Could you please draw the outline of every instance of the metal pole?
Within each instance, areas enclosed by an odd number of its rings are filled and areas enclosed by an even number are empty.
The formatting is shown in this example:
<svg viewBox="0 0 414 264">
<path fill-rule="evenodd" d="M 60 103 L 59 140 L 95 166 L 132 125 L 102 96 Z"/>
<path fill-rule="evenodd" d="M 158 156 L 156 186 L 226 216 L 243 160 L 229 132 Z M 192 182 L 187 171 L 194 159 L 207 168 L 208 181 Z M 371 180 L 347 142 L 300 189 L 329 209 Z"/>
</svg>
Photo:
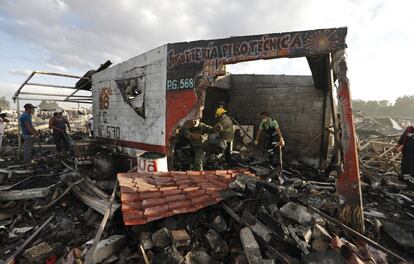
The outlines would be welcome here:
<svg viewBox="0 0 414 264">
<path fill-rule="evenodd" d="M 88 77 L 79 76 L 66 74 L 59 73 L 47 72 L 40 71 L 36 71 L 34 72 L 38 74 L 49 75 L 61 77 L 64 77 L 80 79 L 85 79 L 90 80 L 90 78 Z"/>
<path fill-rule="evenodd" d="M 72 89 L 76 89 L 78 88 L 70 86 L 56 85 L 49 84 L 33 83 L 26 83 L 26 85 L 31 86 L 49 87 L 54 88 Z"/>
<path fill-rule="evenodd" d="M 83 99 L 69 100 L 57 99 L 53 99 L 53 101 L 60 102 L 68 102 L 79 103 L 77 102 L 82 103 L 92 103 L 92 100 L 90 99 Z M 20 100 L 37 101 L 41 101 L 45 99 L 35 98 L 28 98 L 24 97 L 26 98 L 19 98 Z"/>
<path fill-rule="evenodd" d="M 15 93 L 12 98 L 13 100 L 14 101 L 15 101 L 21 90 L 32 77 L 34 76 L 35 72 L 34 70 L 29 76 L 23 83 Z"/>
<path fill-rule="evenodd" d="M 66 94 L 61 95 L 63 94 L 57 94 L 41 93 L 36 93 L 26 92 L 22 92 L 19 94 L 26 95 L 35 95 L 42 96 L 59 97 L 64 97 L 71 96 Z M 75 98 L 90 98 L 93 96 L 78 95 L 76 96 L 72 96 Z"/>
<path fill-rule="evenodd" d="M 345 50 L 338 50 L 333 55 L 333 69 L 338 79 L 339 86 L 338 89 L 338 104 L 341 114 L 342 136 L 341 138 L 344 156 L 344 170 L 339 176 L 336 183 L 336 188 L 338 196 L 340 209 L 339 216 L 341 222 L 352 227 L 360 233 L 364 233 L 365 232 L 361 185 L 358 156 L 356 144 L 356 139 L 354 122 L 351 104 L 350 86 L 347 76 L 347 66 L 345 56 Z"/>
</svg>

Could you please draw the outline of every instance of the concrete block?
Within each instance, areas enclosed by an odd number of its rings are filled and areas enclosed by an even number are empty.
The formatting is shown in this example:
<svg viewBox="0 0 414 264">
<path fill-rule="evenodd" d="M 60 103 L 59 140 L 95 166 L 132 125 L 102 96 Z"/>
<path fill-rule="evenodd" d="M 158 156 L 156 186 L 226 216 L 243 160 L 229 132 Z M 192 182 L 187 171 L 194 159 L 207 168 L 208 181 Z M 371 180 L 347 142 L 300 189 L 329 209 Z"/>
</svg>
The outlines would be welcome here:
<svg viewBox="0 0 414 264">
<path fill-rule="evenodd" d="M 321 240 L 312 240 L 311 245 L 311 246 L 313 250 L 318 252 L 322 252 L 326 251 L 329 247 L 329 243 L 325 241 Z"/>
<path fill-rule="evenodd" d="M 248 260 L 249 264 L 258 263 L 262 263 L 262 257 L 259 245 L 255 239 L 253 234 L 250 228 L 246 227 L 240 230 L 240 239 L 246 256 Z"/>
<path fill-rule="evenodd" d="M 126 237 L 122 235 L 113 235 L 103 240 L 98 243 L 95 253 L 93 257 L 92 263 L 98 263 L 112 256 L 113 254 L 118 252 L 126 243 Z"/>
<path fill-rule="evenodd" d="M 205 251 L 189 251 L 185 257 L 183 264 L 217 264 L 222 263 L 218 261 L 209 256 Z"/>
<path fill-rule="evenodd" d="M 153 247 L 153 243 L 151 238 L 151 234 L 148 232 L 141 232 L 139 235 L 140 244 L 142 245 L 145 250 L 148 250 L 152 248 Z"/>
<path fill-rule="evenodd" d="M 296 204 L 292 202 L 289 202 L 280 208 L 280 212 L 286 217 L 297 222 L 301 224 L 310 224 L 312 219 L 312 215 L 308 212 L 306 207 L 301 205 Z"/>
<path fill-rule="evenodd" d="M 159 230 L 152 234 L 152 241 L 154 245 L 155 246 L 159 248 L 163 248 L 169 245 L 170 243 L 170 231 L 166 228 L 161 228 L 163 229 L 159 229 Z"/>
<path fill-rule="evenodd" d="M 213 219 L 213 221 L 210 226 L 216 231 L 219 233 L 223 232 L 227 230 L 227 224 L 223 217 L 220 214 Z"/>
<path fill-rule="evenodd" d="M 41 243 L 31 248 L 26 250 L 23 255 L 30 263 L 44 263 L 47 258 L 52 255 L 53 251 L 53 249 L 49 244 L 45 242 L 41 242 Z"/>
<path fill-rule="evenodd" d="M 212 229 L 211 229 L 206 233 L 205 237 L 211 249 L 211 254 L 215 259 L 222 260 L 228 255 L 229 251 L 229 247 L 226 242 L 222 239 L 218 233 Z"/>
<path fill-rule="evenodd" d="M 189 248 L 191 243 L 191 239 L 186 230 L 185 229 L 182 229 L 178 230 L 172 230 L 171 233 L 171 238 L 174 246 L 178 249 L 184 249 Z"/>
<path fill-rule="evenodd" d="M 346 262 L 344 258 L 342 257 L 340 253 L 332 250 L 326 250 L 328 251 L 320 252 L 311 252 L 310 254 L 306 255 L 303 256 L 302 261 L 301 263 L 308 264 L 320 263 L 321 264 L 328 264 L 332 263 L 339 264 L 345 264 Z"/>
</svg>

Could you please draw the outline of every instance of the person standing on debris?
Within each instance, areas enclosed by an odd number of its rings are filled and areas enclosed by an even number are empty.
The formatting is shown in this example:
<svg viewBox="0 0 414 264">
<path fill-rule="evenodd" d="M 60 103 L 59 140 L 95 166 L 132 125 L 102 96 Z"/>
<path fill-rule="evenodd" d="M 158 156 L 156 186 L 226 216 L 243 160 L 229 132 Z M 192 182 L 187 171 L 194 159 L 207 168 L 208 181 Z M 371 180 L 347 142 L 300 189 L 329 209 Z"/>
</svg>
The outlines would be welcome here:
<svg viewBox="0 0 414 264">
<path fill-rule="evenodd" d="M 7 116 L 6 113 L 0 113 L 0 151 L 1 149 L 3 136 L 5 128 L 4 124 L 5 122 L 9 122 L 9 120 L 5 117 Z"/>
<path fill-rule="evenodd" d="M 271 118 L 268 112 L 263 112 L 260 114 L 262 120 L 259 126 L 259 130 L 255 139 L 254 144 L 257 146 L 259 143 L 260 136 L 262 131 L 264 131 L 267 139 L 266 147 L 268 158 L 270 163 L 274 163 L 275 153 L 281 148 L 285 146 L 285 143 L 280 129 L 277 120 Z"/>
<path fill-rule="evenodd" d="M 402 152 L 401 168 L 401 172 L 404 178 L 404 174 L 410 174 L 412 178 L 413 176 L 414 178 L 414 126 L 409 126 L 411 127 L 408 127 L 400 138 L 397 146 L 398 150 Z"/>
<path fill-rule="evenodd" d="M 199 171 L 203 170 L 204 159 L 206 152 L 206 148 L 205 144 L 208 139 L 208 135 L 215 132 L 214 128 L 203 123 L 199 119 L 195 119 L 186 122 L 182 129 L 183 129 L 183 136 L 189 140 L 195 155 L 193 165 L 193 170 Z"/>
<path fill-rule="evenodd" d="M 24 159 L 25 163 L 30 163 L 32 159 L 33 151 L 34 138 L 38 138 L 38 132 L 34 129 L 32 121 L 32 116 L 36 107 L 29 103 L 24 105 L 25 112 L 20 116 L 20 124 L 22 132 L 22 136 L 24 141 L 23 145 Z"/>
<path fill-rule="evenodd" d="M 91 114 L 88 115 L 87 126 L 90 132 L 92 138 L 94 137 L 94 133 L 93 128 L 94 122 L 93 115 Z"/>
<path fill-rule="evenodd" d="M 219 131 L 219 136 L 217 139 L 219 140 L 218 144 L 220 148 L 221 148 L 225 155 L 225 159 L 228 163 L 230 157 L 230 153 L 234 139 L 234 133 L 233 122 L 230 117 L 226 114 L 228 112 L 222 107 L 218 107 L 215 115 L 218 120 L 218 122 L 215 126 L 216 130 Z"/>
<path fill-rule="evenodd" d="M 53 135 L 56 146 L 57 153 L 60 154 L 69 150 L 69 141 L 68 136 L 66 132 L 66 128 L 67 126 L 70 132 L 71 130 L 70 125 L 68 120 L 64 117 L 62 113 L 63 112 L 62 110 L 58 108 L 50 119 L 49 122 L 49 129 L 53 129 Z"/>
</svg>

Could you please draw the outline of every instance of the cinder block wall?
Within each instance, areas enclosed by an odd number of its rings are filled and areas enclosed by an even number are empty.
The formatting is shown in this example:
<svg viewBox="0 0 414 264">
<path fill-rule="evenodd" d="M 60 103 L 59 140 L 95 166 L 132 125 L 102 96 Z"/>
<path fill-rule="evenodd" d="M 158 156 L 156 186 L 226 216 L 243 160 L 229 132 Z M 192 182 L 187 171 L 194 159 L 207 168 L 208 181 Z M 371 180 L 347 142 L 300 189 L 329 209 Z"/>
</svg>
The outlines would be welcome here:
<svg viewBox="0 0 414 264">
<path fill-rule="evenodd" d="M 310 164 L 315 166 L 319 166 L 319 157 L 321 138 L 316 139 L 312 144 L 305 148 L 314 137 L 321 133 L 323 125 L 323 102 L 324 98 L 323 91 L 319 90 L 314 87 L 312 76 L 263 75 L 245 74 L 241 75 L 233 74 L 229 76 L 231 80 L 229 112 L 242 124 L 249 124 L 255 126 L 255 135 L 256 135 L 260 119 L 260 114 L 263 110 L 269 112 L 271 116 L 278 120 L 281 129 L 286 142 L 286 150 L 285 157 L 291 161 L 296 160 Z"/>
</svg>

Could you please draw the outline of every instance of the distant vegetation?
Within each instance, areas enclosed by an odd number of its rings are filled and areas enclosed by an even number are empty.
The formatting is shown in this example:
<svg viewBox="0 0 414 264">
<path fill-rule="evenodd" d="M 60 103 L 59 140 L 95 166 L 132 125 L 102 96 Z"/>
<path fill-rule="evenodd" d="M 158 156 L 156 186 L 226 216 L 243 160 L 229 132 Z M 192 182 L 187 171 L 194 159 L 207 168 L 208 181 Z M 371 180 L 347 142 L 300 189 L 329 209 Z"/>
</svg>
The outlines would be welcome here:
<svg viewBox="0 0 414 264">
<path fill-rule="evenodd" d="M 59 107 L 58 103 L 55 101 L 42 100 L 39 105 L 40 106 L 38 106 L 40 110 L 47 111 L 52 111 Z"/>
<path fill-rule="evenodd" d="M 5 110 L 5 109 L 9 109 L 10 107 L 10 102 L 6 99 L 7 98 L 3 96 L 1 97 L 0 98 L 0 109 Z"/>
<path fill-rule="evenodd" d="M 408 96 L 398 97 L 395 103 L 393 104 L 386 100 L 376 101 L 353 100 L 352 103 L 353 111 L 356 112 L 361 111 L 370 116 L 375 117 L 385 116 L 410 118 L 414 119 L 414 95 Z"/>
</svg>

